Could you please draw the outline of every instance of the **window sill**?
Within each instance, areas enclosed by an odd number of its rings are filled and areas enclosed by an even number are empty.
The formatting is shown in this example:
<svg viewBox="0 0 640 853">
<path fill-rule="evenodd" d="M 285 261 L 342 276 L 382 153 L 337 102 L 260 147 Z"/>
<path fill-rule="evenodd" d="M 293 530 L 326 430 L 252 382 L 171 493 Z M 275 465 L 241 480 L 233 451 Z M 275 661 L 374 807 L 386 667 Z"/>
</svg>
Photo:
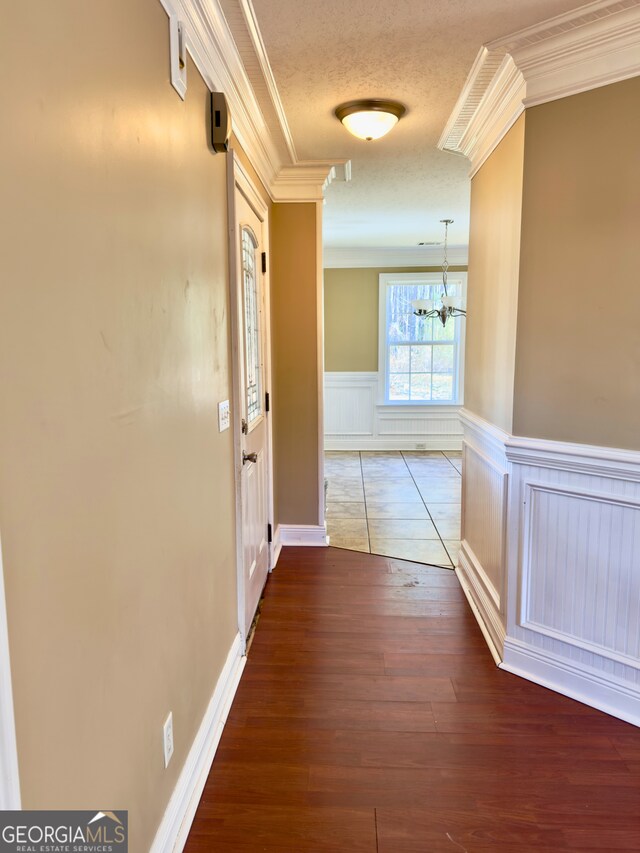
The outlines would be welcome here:
<svg viewBox="0 0 640 853">
<path fill-rule="evenodd" d="M 378 402 L 375 408 L 386 410 L 401 410 L 410 411 L 436 409 L 440 410 L 447 409 L 454 411 L 459 410 L 463 404 L 462 402 L 445 402 L 434 401 L 430 402 Z"/>
</svg>

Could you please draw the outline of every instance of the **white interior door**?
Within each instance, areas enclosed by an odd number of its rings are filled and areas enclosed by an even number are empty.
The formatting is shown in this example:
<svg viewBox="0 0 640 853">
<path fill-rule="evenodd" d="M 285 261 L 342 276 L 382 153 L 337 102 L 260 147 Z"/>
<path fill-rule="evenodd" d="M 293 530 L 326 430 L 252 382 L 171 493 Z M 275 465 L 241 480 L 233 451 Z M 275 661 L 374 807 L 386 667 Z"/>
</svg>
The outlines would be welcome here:
<svg viewBox="0 0 640 853">
<path fill-rule="evenodd" d="M 244 614 L 240 613 L 241 629 L 246 636 L 255 614 L 270 566 L 270 552 L 268 532 L 270 517 L 270 471 L 268 417 L 266 399 L 268 374 L 266 354 L 267 322 L 265 276 L 263 270 L 262 257 L 264 237 L 264 223 L 239 186 L 234 182 L 235 201 L 237 293 L 237 386 L 238 404 L 235 409 L 241 416 L 240 451 L 240 473 L 242 583 L 244 602 Z"/>
</svg>

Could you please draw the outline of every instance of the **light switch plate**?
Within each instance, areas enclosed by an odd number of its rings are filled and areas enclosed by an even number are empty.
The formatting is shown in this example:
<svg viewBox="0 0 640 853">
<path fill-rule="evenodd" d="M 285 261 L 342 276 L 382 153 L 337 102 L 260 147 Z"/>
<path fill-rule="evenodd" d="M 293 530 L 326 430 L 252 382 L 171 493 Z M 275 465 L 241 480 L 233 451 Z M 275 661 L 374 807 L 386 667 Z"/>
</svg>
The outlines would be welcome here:
<svg viewBox="0 0 640 853">
<path fill-rule="evenodd" d="M 230 405 L 229 400 L 218 403 L 219 431 L 222 432 L 230 428 Z"/>
</svg>

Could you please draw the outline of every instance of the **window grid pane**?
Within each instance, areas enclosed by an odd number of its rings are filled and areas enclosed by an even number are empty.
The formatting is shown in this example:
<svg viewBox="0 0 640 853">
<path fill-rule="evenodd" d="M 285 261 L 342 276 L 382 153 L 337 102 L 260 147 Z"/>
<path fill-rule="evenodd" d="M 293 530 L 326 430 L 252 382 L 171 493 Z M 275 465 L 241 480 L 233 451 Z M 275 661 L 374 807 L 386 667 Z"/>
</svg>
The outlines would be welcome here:
<svg viewBox="0 0 640 853">
<path fill-rule="evenodd" d="M 451 317 L 444 327 L 437 318 L 419 318 L 414 315 L 411 303 L 417 299 L 431 299 L 437 301 L 442 292 L 441 284 L 417 284 L 388 285 L 387 290 L 387 352 L 388 374 L 388 400 L 395 402 L 453 402 L 455 393 L 456 351 L 458 336 L 457 320 Z M 461 289 L 458 283 L 451 283 L 448 290 L 451 296 L 459 296 Z"/>
</svg>

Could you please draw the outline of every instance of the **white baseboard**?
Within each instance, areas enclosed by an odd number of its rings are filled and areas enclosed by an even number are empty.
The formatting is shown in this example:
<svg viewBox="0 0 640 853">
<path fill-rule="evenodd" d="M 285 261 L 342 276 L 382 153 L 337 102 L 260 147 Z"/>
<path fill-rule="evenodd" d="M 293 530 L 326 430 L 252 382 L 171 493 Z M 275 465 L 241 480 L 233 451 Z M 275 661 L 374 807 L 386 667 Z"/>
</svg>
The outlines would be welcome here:
<svg viewBox="0 0 640 853">
<path fill-rule="evenodd" d="M 150 853 L 181 853 L 185 845 L 222 733 L 246 660 L 242 655 L 243 643 L 239 633 L 234 640 L 206 712 L 191 748 L 152 845 Z"/>
<path fill-rule="evenodd" d="M 495 603 L 484 587 L 481 578 L 484 574 L 467 543 L 462 541 L 458 565 L 455 570 L 457 576 L 493 657 L 498 665 L 502 660 L 506 631 Z"/>
<path fill-rule="evenodd" d="M 623 683 L 601 672 L 589 669 L 582 663 L 575 665 L 565 657 L 560 657 L 548 651 L 531 647 L 516 639 L 507 638 L 504 647 L 504 659 L 500 667 L 507 671 L 543 686 L 637 726 L 640 726 L 640 688 L 627 682 Z"/>
<path fill-rule="evenodd" d="M 1 546 L 0 549 L 0 810 L 21 810 L 21 797 L 12 687 L 6 604 L 4 588 L 4 579 Z"/>
<path fill-rule="evenodd" d="M 375 451 L 387 450 L 391 451 L 416 450 L 460 451 L 462 447 L 462 437 L 441 436 L 425 437 L 418 435 L 406 438 L 396 438 L 370 437 L 360 438 L 356 437 L 336 439 L 325 435 L 325 451 Z"/>
<path fill-rule="evenodd" d="M 278 525 L 278 534 L 282 546 L 326 547 L 329 543 L 325 526 L 287 525 Z"/>
<path fill-rule="evenodd" d="M 282 547 L 281 527 L 279 524 L 275 530 L 272 546 L 271 555 L 271 563 L 270 570 L 272 571 L 276 566 L 281 553 Z"/>
</svg>

